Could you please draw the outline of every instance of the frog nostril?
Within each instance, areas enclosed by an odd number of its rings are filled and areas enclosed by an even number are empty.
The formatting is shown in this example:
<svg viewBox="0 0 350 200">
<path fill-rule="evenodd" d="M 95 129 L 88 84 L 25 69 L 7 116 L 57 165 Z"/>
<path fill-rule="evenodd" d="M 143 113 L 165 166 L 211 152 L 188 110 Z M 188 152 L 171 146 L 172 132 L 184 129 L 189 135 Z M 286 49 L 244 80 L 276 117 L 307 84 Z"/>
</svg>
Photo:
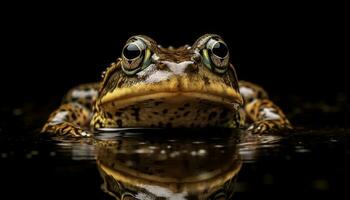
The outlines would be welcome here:
<svg viewBox="0 0 350 200">
<path fill-rule="evenodd" d="M 182 74 L 186 71 L 188 71 L 191 69 L 192 72 L 195 68 L 196 70 L 196 64 L 192 61 L 183 61 L 179 63 L 167 61 L 160 61 L 160 62 L 157 66 L 158 69 L 166 69 L 175 74 L 180 75 L 178 74 Z"/>
</svg>

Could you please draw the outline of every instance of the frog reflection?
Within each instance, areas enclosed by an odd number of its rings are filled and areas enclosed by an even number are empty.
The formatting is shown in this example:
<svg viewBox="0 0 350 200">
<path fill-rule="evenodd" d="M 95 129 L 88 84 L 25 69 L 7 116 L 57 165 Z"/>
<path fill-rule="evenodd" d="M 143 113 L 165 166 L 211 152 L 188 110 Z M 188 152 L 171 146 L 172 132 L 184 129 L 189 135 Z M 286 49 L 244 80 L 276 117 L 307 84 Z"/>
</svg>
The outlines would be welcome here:
<svg viewBox="0 0 350 200">
<path fill-rule="evenodd" d="M 144 200 L 163 199 L 174 199 L 178 200 L 193 199 L 231 199 L 234 192 L 235 180 L 242 164 L 238 152 L 237 144 L 239 140 L 237 134 L 217 134 L 215 138 L 205 135 L 191 135 L 191 137 L 187 137 L 182 134 L 170 134 L 160 136 L 156 134 L 139 136 L 117 137 L 112 140 L 98 140 L 97 145 L 97 165 L 104 182 L 102 186 L 103 190 L 117 199 L 140 199 Z"/>
</svg>

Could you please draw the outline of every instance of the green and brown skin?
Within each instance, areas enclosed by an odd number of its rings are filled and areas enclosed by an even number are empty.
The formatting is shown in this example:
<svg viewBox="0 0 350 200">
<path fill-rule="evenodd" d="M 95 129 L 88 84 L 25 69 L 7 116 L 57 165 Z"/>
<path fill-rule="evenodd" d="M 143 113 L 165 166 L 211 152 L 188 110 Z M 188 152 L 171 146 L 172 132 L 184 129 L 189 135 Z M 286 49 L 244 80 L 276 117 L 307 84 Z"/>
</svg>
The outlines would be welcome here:
<svg viewBox="0 0 350 200">
<path fill-rule="evenodd" d="M 110 65 L 104 73 L 102 83 L 83 84 L 70 90 L 65 97 L 62 105 L 51 114 L 42 131 L 55 134 L 75 137 L 90 136 L 93 130 L 104 128 L 129 127 L 224 127 L 233 128 L 242 127 L 253 133 L 262 133 L 291 128 L 290 123 L 281 110 L 268 98 L 267 94 L 260 86 L 244 81 L 238 81 L 233 65 L 229 61 L 229 54 L 226 44 L 219 35 L 207 34 L 198 39 L 192 46 L 185 46 L 178 48 L 162 48 L 152 39 L 146 36 L 133 36 L 127 41 L 120 58 Z"/>
</svg>

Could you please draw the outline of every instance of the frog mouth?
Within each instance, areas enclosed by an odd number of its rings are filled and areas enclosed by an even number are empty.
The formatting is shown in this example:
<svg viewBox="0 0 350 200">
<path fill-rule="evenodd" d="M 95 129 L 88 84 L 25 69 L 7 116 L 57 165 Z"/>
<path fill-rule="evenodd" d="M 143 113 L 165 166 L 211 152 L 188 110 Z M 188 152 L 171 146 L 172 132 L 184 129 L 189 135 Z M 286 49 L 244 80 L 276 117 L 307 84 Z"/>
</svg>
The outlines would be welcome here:
<svg viewBox="0 0 350 200">
<path fill-rule="evenodd" d="M 188 81 L 179 81 L 169 80 L 161 83 L 144 85 L 141 87 L 137 85 L 126 88 L 117 88 L 102 97 L 99 103 L 101 105 L 111 105 L 116 108 L 127 107 L 125 106 L 134 105 L 138 103 L 150 101 L 159 102 L 166 102 L 172 104 L 177 104 L 190 101 L 199 101 L 215 103 L 231 108 L 234 106 L 239 106 L 243 104 L 243 99 L 239 92 L 233 88 L 221 83 L 205 86 L 201 84 L 191 83 Z"/>
<path fill-rule="evenodd" d="M 101 100 L 101 105 L 107 105 L 109 104 L 114 106 L 112 107 L 120 108 L 139 103 L 144 102 L 152 101 L 157 102 L 161 102 L 165 101 L 172 104 L 176 104 L 194 100 L 205 101 L 216 103 L 232 108 L 233 106 L 242 105 L 243 101 L 240 95 L 234 93 L 231 95 L 222 95 L 207 93 L 200 91 L 177 92 L 162 91 L 150 93 L 140 94 L 120 95 L 120 93 L 107 95 Z"/>
<path fill-rule="evenodd" d="M 231 107 L 236 104 L 240 104 L 239 99 L 235 99 L 228 97 L 222 96 L 218 96 L 214 94 L 203 93 L 199 92 L 176 92 L 178 93 L 170 92 L 159 92 L 155 93 L 140 95 L 121 97 L 118 96 L 113 98 L 111 97 L 102 100 L 102 104 L 106 104 L 110 103 L 117 107 L 125 107 L 129 105 L 135 104 L 138 102 L 144 102 L 151 101 L 160 102 L 165 101 L 169 103 L 176 104 L 188 101 L 194 100 L 198 100 L 209 101 L 215 103 L 219 103 L 228 107 Z"/>
</svg>

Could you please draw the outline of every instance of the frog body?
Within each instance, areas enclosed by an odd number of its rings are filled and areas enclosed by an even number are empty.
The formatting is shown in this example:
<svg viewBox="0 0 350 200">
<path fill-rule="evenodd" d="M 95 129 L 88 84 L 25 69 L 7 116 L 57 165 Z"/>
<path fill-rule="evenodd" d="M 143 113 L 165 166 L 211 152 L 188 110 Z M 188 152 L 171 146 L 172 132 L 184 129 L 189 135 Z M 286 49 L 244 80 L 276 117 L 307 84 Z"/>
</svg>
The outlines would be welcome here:
<svg viewBox="0 0 350 200">
<path fill-rule="evenodd" d="M 273 102 L 269 100 L 267 94 L 260 86 L 244 81 L 238 81 L 234 67 L 229 61 L 229 53 L 227 45 L 220 36 L 213 34 L 206 34 L 198 39 L 192 46 L 185 46 L 177 48 L 164 48 L 160 46 L 151 38 L 140 35 L 131 37 L 126 43 L 121 56 L 107 68 L 100 83 L 83 84 L 70 90 L 59 108 L 51 114 L 42 131 L 61 135 L 76 136 L 91 136 L 91 131 L 96 130 L 114 128 L 137 127 L 211 127 L 244 128 L 253 133 L 269 132 L 292 127 L 281 110 Z"/>
</svg>

